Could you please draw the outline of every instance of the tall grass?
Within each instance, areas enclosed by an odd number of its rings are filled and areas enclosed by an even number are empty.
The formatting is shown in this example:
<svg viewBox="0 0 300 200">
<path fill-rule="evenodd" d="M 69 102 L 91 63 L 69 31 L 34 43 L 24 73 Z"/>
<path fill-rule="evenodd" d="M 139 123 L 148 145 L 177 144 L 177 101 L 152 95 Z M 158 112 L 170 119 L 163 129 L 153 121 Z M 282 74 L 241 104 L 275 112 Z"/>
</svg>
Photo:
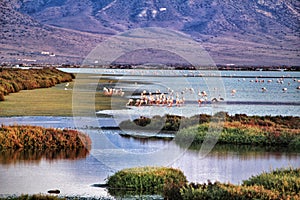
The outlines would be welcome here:
<svg viewBox="0 0 300 200">
<path fill-rule="evenodd" d="M 0 68 L 0 101 L 4 101 L 4 96 L 10 94 L 8 93 L 13 93 L 18 92 L 21 90 L 29 90 L 39 88 L 46 88 L 51 87 L 57 84 L 65 82 L 70 82 L 75 77 L 71 74 L 63 72 L 54 68 L 32 69 L 26 69 L 4 68 Z"/>
<path fill-rule="evenodd" d="M 35 126 L 18 126 L 20 125 L 6 126 L 2 125 L 0 128 L 0 150 L 13 149 L 72 149 L 85 148 L 89 149 L 91 144 L 90 138 L 86 135 L 77 131 L 73 130 L 63 129 L 65 130 L 50 128 L 46 128 Z"/>
<path fill-rule="evenodd" d="M 283 193 L 291 195 L 295 195 L 300 194 L 300 168 L 296 169 L 295 169 L 289 168 L 291 169 L 277 169 L 269 173 L 265 172 L 259 175 L 255 176 L 253 176 L 247 180 L 243 181 L 243 185 L 247 186 L 260 185 L 269 190 L 280 191 L 278 192 Z"/>
<path fill-rule="evenodd" d="M 197 184 L 191 183 L 185 186 L 181 190 L 181 196 L 183 200 L 212 199 L 233 199 L 237 200 L 250 199 L 264 199 L 268 200 L 275 199 L 300 199 L 299 191 L 300 189 L 300 177 L 299 175 L 300 169 L 278 169 L 269 173 L 263 173 L 260 175 L 251 177 L 249 180 L 244 181 L 242 185 L 223 184 L 218 182 L 205 184 Z"/>
<path fill-rule="evenodd" d="M 220 124 L 213 122 L 205 122 L 179 130 L 176 134 L 175 140 L 179 145 L 183 145 L 191 141 L 193 146 L 201 145 L 205 138 L 209 137 L 210 135 L 217 136 L 219 144 L 251 145 L 258 146 L 286 146 L 295 149 L 300 145 L 300 121 L 299 117 L 266 116 L 262 117 L 256 116 L 236 115 L 232 116 L 225 114 L 225 122 Z M 216 126 L 219 126 L 219 129 L 212 129 Z"/>
<path fill-rule="evenodd" d="M 187 181 L 185 176 L 180 170 L 171 168 L 163 167 L 140 167 L 136 168 L 131 168 L 122 170 L 109 177 L 107 183 L 109 187 L 109 193 L 115 196 L 123 196 L 129 193 L 130 195 L 130 190 L 134 194 L 158 194 L 169 193 L 169 195 L 179 195 L 179 188 L 188 182 Z"/>
<path fill-rule="evenodd" d="M 262 146 L 287 146 L 293 149 L 295 145 L 298 145 L 298 141 L 300 136 L 300 129 L 277 128 L 256 126 L 252 126 L 244 125 L 239 122 L 226 122 L 220 132 L 209 131 L 212 124 L 202 124 L 184 129 L 179 131 L 176 135 L 175 140 L 177 144 L 181 145 L 185 144 L 191 140 L 193 146 L 201 145 L 205 138 L 211 134 L 215 134 L 218 138 L 218 143 L 221 144 L 247 145 Z"/>
</svg>

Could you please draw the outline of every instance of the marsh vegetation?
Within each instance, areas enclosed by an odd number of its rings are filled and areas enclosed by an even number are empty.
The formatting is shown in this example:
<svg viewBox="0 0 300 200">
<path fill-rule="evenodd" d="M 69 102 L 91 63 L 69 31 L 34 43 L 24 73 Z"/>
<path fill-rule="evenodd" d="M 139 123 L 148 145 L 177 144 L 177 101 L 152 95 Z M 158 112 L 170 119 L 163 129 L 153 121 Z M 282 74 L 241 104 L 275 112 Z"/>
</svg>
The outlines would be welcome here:
<svg viewBox="0 0 300 200">
<path fill-rule="evenodd" d="M 91 139 L 87 135 L 82 133 L 75 130 L 47 128 L 40 127 L 36 126 L 26 126 L 16 125 L 8 126 L 2 125 L 0 128 L 0 150 L 7 150 L 12 149 L 16 150 L 21 149 L 34 149 L 38 150 L 53 149 L 61 150 L 62 149 L 79 149 L 84 148 L 89 149 L 91 145 Z"/>
<path fill-rule="evenodd" d="M 109 177 L 108 180 L 109 193 L 116 197 L 127 197 L 132 195 L 161 194 L 166 199 L 188 200 L 217 199 L 295 199 L 299 199 L 300 183 L 300 169 L 286 168 L 288 169 L 277 169 L 267 173 L 265 172 L 255 176 L 250 177 L 248 180 L 244 180 L 241 185 L 236 185 L 228 183 L 212 182 L 208 180 L 208 182 L 203 184 L 195 183 L 188 183 L 183 173 L 179 170 L 171 168 L 147 167 L 141 167 L 139 168 L 131 168 L 122 170 Z"/>
<path fill-rule="evenodd" d="M 4 96 L 13 93 L 18 92 L 21 90 L 30 90 L 40 88 L 48 88 L 60 83 L 69 82 L 75 77 L 74 75 L 69 73 L 63 72 L 54 68 L 32 69 L 26 69 L 4 68 L 0 68 L 0 101 L 3 101 L 5 99 Z"/>
</svg>

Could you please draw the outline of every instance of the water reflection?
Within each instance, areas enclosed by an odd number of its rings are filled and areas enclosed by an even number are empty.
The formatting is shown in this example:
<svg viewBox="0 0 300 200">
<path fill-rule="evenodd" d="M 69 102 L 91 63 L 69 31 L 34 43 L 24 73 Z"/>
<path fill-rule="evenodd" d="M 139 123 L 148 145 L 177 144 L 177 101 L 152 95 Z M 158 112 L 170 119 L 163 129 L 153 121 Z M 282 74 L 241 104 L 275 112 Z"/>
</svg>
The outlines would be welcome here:
<svg viewBox="0 0 300 200">
<path fill-rule="evenodd" d="M 268 159 L 272 158 L 276 160 L 280 160 L 283 158 L 290 158 L 288 159 L 295 158 L 293 159 L 299 158 L 299 154 L 300 152 L 296 152 L 286 147 L 264 147 L 260 146 L 240 145 L 219 144 L 214 147 L 212 151 L 208 156 L 214 157 L 218 159 L 227 159 L 233 155 L 238 155 L 240 160 L 259 159 L 264 159 L 268 160 Z M 192 146 L 189 148 L 190 152 L 190 153 L 197 154 L 200 149 L 201 146 Z"/>
<path fill-rule="evenodd" d="M 89 150 L 85 148 L 82 148 L 78 149 L 74 149 L 54 150 L 50 149 L 42 150 L 13 150 L 1 151 L 0 154 L 0 164 L 4 164 L 7 165 L 21 163 L 19 162 L 26 163 L 38 163 L 43 159 L 44 159 L 50 162 L 52 161 L 59 160 L 73 160 L 82 159 L 86 158 L 89 154 Z"/>
<path fill-rule="evenodd" d="M 283 157 L 288 158 L 299 158 L 300 153 L 300 149 L 291 149 L 287 147 L 273 146 L 258 146 L 244 145 L 222 144 L 216 144 L 208 156 L 209 157 L 213 157 L 219 159 L 227 159 L 233 155 L 238 155 L 241 160 L 246 160 L 255 158 L 260 159 L 268 159 L 272 158 L 276 160 L 282 159 Z M 163 140 L 159 138 L 147 138 L 131 137 L 128 135 L 124 135 L 126 136 L 121 135 L 124 141 L 134 141 L 142 145 L 150 145 L 156 143 L 160 143 L 161 145 L 165 145 L 170 144 L 172 138 L 166 138 Z M 201 148 L 201 145 L 191 145 L 188 149 L 187 153 L 193 155 L 198 156 L 199 152 Z M 174 143 L 178 146 L 184 151 L 186 150 L 185 147 L 180 147 L 180 144 Z"/>
</svg>

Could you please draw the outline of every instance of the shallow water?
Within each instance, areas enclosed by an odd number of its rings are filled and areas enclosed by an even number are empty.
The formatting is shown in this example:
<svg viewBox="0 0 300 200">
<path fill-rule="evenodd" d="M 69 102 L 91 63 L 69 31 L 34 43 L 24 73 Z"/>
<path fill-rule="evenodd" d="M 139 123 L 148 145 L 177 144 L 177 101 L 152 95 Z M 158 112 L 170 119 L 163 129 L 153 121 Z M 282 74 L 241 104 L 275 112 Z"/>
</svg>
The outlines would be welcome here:
<svg viewBox="0 0 300 200">
<path fill-rule="evenodd" d="M 100 69 L 63 69 L 64 71 L 96 74 L 90 76 L 90 84 L 95 86 L 89 88 L 97 92 L 102 92 L 104 85 L 97 87 L 98 80 L 104 77 L 118 80 L 112 87 L 116 89 L 123 89 L 127 98 L 139 98 L 139 94 L 143 91 L 154 93 L 158 91 L 162 92 L 176 100 L 176 96 L 185 98 L 186 103 L 182 108 L 174 107 L 170 108 L 159 106 L 149 106 L 152 108 L 144 108 L 128 107 L 130 109 L 118 110 L 119 105 L 110 102 L 114 111 L 102 111 L 94 110 L 99 113 L 115 115 L 126 114 L 130 116 L 136 114 L 145 113 L 149 116 L 167 114 L 179 114 L 189 116 L 200 113 L 213 114 L 219 111 L 225 111 L 232 115 L 243 113 L 249 115 L 285 115 L 300 116 L 300 89 L 296 88 L 300 86 L 300 72 L 288 72 L 274 71 L 270 72 L 262 71 L 185 71 L 151 70 L 122 70 Z M 199 107 L 197 101 L 200 97 L 198 93 L 202 91 L 206 91 L 208 101 L 214 98 L 223 98 L 225 102 L 212 104 L 208 103 L 204 103 Z M 194 76 L 184 76 L 192 74 Z M 267 91 L 262 91 L 263 87 Z M 232 90 L 237 91 L 232 94 Z"/>
</svg>

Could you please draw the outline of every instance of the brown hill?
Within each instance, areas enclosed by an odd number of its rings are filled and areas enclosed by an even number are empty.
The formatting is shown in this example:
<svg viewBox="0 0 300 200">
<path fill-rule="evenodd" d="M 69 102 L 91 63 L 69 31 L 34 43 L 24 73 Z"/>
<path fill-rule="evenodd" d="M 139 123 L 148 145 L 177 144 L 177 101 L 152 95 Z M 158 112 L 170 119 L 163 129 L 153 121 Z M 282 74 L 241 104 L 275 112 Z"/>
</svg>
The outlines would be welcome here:
<svg viewBox="0 0 300 200">
<path fill-rule="evenodd" d="M 257 0 L 242 1 L 238 0 L 183 0 L 179 1 L 169 0 L 162 1 L 134 0 L 129 1 L 125 0 L 30 0 L 25 1 L 15 0 L 5 4 L 11 4 L 8 12 L 2 5 L 1 14 L 7 17 L 7 23 L 14 22 L 16 23 L 4 26 L 1 20 L 1 35 L 5 30 L 5 38 L 1 37 L 1 43 L 9 47 L 3 49 L 1 55 L 4 61 L 8 56 L 15 59 L 16 55 L 7 55 L 8 50 L 15 49 L 14 53 L 25 54 L 37 48 L 48 46 L 49 51 L 62 54 L 62 60 L 76 61 L 85 56 L 102 38 L 96 34 L 108 36 L 134 28 L 154 26 L 168 28 L 184 32 L 200 42 L 210 54 L 216 63 L 221 64 L 233 63 L 240 65 L 299 65 L 300 61 L 299 45 L 300 35 L 300 2 L 296 1 L 268 0 Z M 29 31 L 31 37 L 28 44 L 27 34 Z M 9 0 L 5 0 L 0 3 L 4 4 Z M 40 42 L 35 41 L 37 37 Z M 30 24 L 23 23 L 23 20 Z"/>
<path fill-rule="evenodd" d="M 0 1 L 0 24 L 1 28 L 0 33 L 0 63 L 9 61 L 18 63 L 27 62 L 34 63 L 34 59 L 38 63 L 56 63 L 81 62 L 83 57 L 99 43 L 103 39 L 101 35 L 88 33 L 45 25 L 39 22 L 27 15 L 16 11 L 8 1 Z"/>
</svg>

